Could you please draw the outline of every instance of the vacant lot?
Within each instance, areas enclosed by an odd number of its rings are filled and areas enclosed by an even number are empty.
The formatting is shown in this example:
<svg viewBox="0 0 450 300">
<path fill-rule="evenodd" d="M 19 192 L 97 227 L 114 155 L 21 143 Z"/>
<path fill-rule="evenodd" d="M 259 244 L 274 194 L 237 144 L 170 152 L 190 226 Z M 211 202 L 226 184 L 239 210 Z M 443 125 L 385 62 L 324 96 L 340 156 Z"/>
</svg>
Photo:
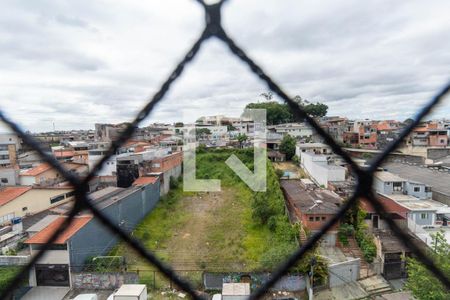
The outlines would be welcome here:
<svg viewBox="0 0 450 300">
<path fill-rule="evenodd" d="M 229 151 L 201 153 L 197 157 L 197 178 L 221 178 L 222 191 L 218 192 L 185 193 L 180 181 L 165 198 L 161 199 L 157 206 L 135 230 L 132 234 L 139 239 L 160 258 L 169 263 L 176 271 L 198 271 L 196 272 L 180 272 L 195 282 L 200 283 L 202 271 L 246 271 L 269 270 L 296 247 L 295 237 L 296 231 L 289 223 L 284 213 L 284 200 L 272 165 L 268 165 L 267 192 L 254 193 L 223 163 L 231 155 Z M 139 270 L 142 281 L 156 285 L 162 281 L 160 277 L 154 278 L 153 268 L 136 254 L 128 250 L 127 245 L 120 245 L 114 254 L 126 256 L 129 271 Z M 253 154 L 245 152 L 234 152 L 252 169 Z"/>
</svg>

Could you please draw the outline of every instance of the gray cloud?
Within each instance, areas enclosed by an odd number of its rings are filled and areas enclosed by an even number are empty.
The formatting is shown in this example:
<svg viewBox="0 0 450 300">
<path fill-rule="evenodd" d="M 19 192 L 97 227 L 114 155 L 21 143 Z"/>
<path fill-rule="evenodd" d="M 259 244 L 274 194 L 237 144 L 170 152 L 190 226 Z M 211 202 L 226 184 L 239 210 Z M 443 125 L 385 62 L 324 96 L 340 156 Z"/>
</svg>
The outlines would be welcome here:
<svg viewBox="0 0 450 300">
<path fill-rule="evenodd" d="M 26 127 L 33 130 L 49 130 L 53 121 L 58 129 L 91 128 L 95 122 L 118 122 L 129 120 L 153 95 L 202 30 L 203 22 L 202 9 L 192 1 L 113 1 L 108 3 L 87 1 L 60 1 L 41 0 L 7 2 L 0 13 L 0 107 Z M 333 115 L 344 115 L 354 118 L 393 118 L 404 119 L 411 115 L 449 80 L 450 58 L 450 20 L 447 15 L 450 4 L 444 0 L 428 3 L 418 0 L 405 3 L 388 1 L 322 1 L 313 3 L 294 0 L 280 1 L 229 1 L 224 10 L 223 23 L 226 30 L 289 94 L 327 103 Z M 239 115 L 247 102 L 257 100 L 259 94 L 267 89 L 220 41 L 212 40 L 203 45 L 198 57 L 187 68 L 146 122 L 196 119 L 199 115 L 218 114 Z M 450 117 L 450 107 L 449 100 L 435 112 L 434 117 Z"/>
</svg>

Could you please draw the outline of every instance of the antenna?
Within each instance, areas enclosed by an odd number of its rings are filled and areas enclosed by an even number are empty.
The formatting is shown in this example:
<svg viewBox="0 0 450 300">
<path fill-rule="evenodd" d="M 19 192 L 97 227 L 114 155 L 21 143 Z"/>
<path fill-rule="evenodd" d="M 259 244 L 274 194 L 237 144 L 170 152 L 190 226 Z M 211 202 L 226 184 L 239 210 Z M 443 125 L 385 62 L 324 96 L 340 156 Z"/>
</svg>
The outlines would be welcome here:
<svg viewBox="0 0 450 300">
<path fill-rule="evenodd" d="M 313 199 L 314 203 L 308 210 L 308 211 L 311 210 L 320 204 L 324 203 L 323 202 L 322 200 L 314 200 Z"/>
</svg>

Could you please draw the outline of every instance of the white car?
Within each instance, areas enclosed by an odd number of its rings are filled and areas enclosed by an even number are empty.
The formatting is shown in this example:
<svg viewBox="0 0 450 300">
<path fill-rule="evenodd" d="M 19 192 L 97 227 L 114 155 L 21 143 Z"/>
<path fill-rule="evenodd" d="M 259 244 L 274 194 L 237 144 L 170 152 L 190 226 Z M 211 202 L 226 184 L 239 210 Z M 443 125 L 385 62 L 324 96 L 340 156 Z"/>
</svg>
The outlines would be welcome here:
<svg viewBox="0 0 450 300">
<path fill-rule="evenodd" d="M 72 300 L 98 300 L 98 298 L 96 294 L 81 294 L 77 296 Z"/>
<path fill-rule="evenodd" d="M 212 300 L 222 300 L 222 295 L 220 294 L 214 294 L 212 298 Z"/>
</svg>

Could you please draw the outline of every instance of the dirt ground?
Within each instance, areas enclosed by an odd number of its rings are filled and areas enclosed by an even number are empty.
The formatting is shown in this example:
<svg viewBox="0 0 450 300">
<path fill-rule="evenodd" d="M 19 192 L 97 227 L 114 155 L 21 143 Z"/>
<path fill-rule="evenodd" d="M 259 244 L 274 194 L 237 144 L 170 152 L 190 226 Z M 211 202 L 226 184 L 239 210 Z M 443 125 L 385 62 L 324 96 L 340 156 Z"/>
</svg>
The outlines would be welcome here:
<svg viewBox="0 0 450 300">
<path fill-rule="evenodd" d="M 275 168 L 283 171 L 288 171 L 296 174 L 300 177 L 298 178 L 308 178 L 308 177 L 305 173 L 301 167 L 294 163 L 289 161 L 290 162 L 274 162 L 273 165 Z"/>
<path fill-rule="evenodd" d="M 181 201 L 183 201 L 184 210 L 189 213 L 189 219 L 179 231 L 169 240 L 167 248 L 171 263 L 174 269 L 179 270 L 199 270 L 202 259 L 208 256 L 209 245 L 207 240 L 208 228 L 214 225 L 216 220 L 215 216 L 215 212 L 224 206 L 225 202 L 229 200 L 230 196 L 230 191 L 223 191 L 219 192 L 200 193 L 196 196 L 183 198 Z"/>
</svg>

